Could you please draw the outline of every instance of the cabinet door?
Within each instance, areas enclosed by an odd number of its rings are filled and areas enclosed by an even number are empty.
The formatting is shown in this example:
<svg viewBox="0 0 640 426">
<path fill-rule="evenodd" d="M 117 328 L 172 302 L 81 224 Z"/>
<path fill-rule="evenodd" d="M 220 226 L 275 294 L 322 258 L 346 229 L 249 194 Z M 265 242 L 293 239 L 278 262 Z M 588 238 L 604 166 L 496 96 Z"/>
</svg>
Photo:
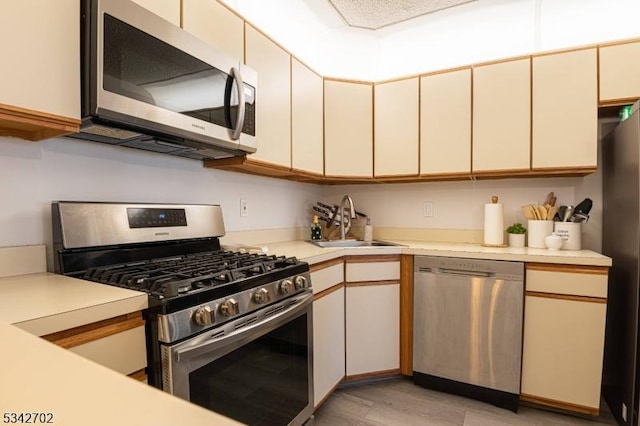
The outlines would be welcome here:
<svg viewBox="0 0 640 426">
<path fill-rule="evenodd" d="M 597 61 L 595 48 L 588 49 L 534 57 L 532 67 L 533 71 L 532 116 L 533 133 L 532 148 L 532 169 L 593 169 L 597 167 Z"/>
<path fill-rule="evenodd" d="M 314 342 L 313 352 L 314 374 L 314 405 L 318 406 L 344 377 L 345 373 L 345 329 L 344 288 L 342 287 L 314 301 L 313 312 L 314 318 L 313 322 Z"/>
<path fill-rule="evenodd" d="M 419 144 L 418 137 L 419 112 L 418 99 L 419 92 L 418 83 L 418 77 L 409 79 L 379 84 L 374 85 L 374 99 L 375 103 L 374 114 L 374 176 L 418 175 L 418 148 Z"/>
<path fill-rule="evenodd" d="M 323 120 L 323 78 L 296 60 L 292 58 L 292 73 L 291 77 L 292 91 L 291 117 L 292 123 L 292 168 L 317 174 L 324 174 Z"/>
<path fill-rule="evenodd" d="M 199 38 L 207 42 L 218 50 L 241 62 L 244 62 L 244 21 L 216 0 L 183 0 L 183 20 L 182 24 L 184 29 Z"/>
<path fill-rule="evenodd" d="M 530 107 L 531 91 L 530 80 L 530 58 L 497 63 L 474 67 L 473 72 L 473 172 L 484 172 L 514 170 L 530 170 L 530 142 L 531 138 L 530 125 L 531 120 Z"/>
<path fill-rule="evenodd" d="M 0 128 L 5 127 L 7 117 L 5 107 L 10 106 L 77 120 L 80 118 L 80 65 L 79 50 L 80 38 L 79 2 L 75 0 L 63 0 L 52 2 L 44 2 L 36 0 L 23 0 L 3 3 L 0 15 L 0 50 L 3 58 L 2 77 L 0 81 Z M 25 118 L 26 114 L 21 114 L 23 127 L 29 123 Z M 13 135 L 22 137 L 19 131 Z M 49 117 L 52 122 L 57 117 Z"/>
<path fill-rule="evenodd" d="M 291 167 L 291 81 L 290 74 L 291 58 L 289 54 L 253 27 L 246 25 L 246 64 L 258 73 L 258 88 L 256 114 L 257 152 L 249 157 L 253 159 L 289 168 Z"/>
<path fill-rule="evenodd" d="M 466 69 L 422 76 L 420 82 L 420 175 L 443 174 L 469 174 L 471 165 L 471 69 Z"/>
<path fill-rule="evenodd" d="M 599 47 L 599 99 L 601 103 L 625 103 L 625 101 L 631 103 L 640 98 L 640 59 L 640 42 Z"/>
<path fill-rule="evenodd" d="M 600 403 L 600 391 L 602 371 L 606 303 L 601 303 L 534 296 L 525 296 L 525 310 L 521 392 L 524 399 L 571 410 L 597 415 Z"/>
<path fill-rule="evenodd" d="M 325 98 L 324 108 L 325 122 L 325 172 L 326 176 L 365 177 L 372 177 L 373 169 L 373 119 L 372 102 L 373 92 L 371 84 L 328 80 L 324 80 Z"/>
<path fill-rule="evenodd" d="M 180 20 L 181 12 L 181 4 L 180 0 L 132 0 L 154 13 L 160 16 L 166 20 L 179 27 L 181 24 Z"/>
<path fill-rule="evenodd" d="M 346 287 L 346 375 L 350 376 L 383 372 L 399 369 L 399 284 L 375 284 Z"/>
</svg>

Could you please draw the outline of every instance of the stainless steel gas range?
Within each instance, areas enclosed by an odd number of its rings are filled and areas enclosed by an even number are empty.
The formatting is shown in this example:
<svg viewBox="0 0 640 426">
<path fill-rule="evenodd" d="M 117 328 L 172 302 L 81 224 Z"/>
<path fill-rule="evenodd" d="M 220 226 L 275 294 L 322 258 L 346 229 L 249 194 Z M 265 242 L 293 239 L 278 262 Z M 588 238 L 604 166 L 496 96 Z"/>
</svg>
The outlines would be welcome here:
<svg viewBox="0 0 640 426">
<path fill-rule="evenodd" d="M 54 202 L 52 206 L 55 269 L 57 273 L 105 284 L 146 292 L 149 298 L 149 308 L 145 310 L 149 384 L 197 404 L 247 424 L 256 425 L 297 425 L 306 423 L 313 414 L 312 293 L 308 264 L 295 258 L 240 251 L 222 251 L 219 239 L 225 232 L 220 205 L 135 204 L 74 202 Z"/>
</svg>

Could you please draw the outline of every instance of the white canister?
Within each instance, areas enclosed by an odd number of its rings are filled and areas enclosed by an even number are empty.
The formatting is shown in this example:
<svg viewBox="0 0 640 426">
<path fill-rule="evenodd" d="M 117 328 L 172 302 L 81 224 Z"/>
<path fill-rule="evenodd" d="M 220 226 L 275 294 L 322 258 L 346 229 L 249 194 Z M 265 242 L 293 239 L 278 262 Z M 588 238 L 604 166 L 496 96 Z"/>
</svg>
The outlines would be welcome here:
<svg viewBox="0 0 640 426">
<path fill-rule="evenodd" d="M 581 250 L 581 223 L 567 222 L 555 222 L 555 228 L 554 232 L 559 235 L 565 240 L 562 246 L 562 250 Z"/>
<path fill-rule="evenodd" d="M 547 248 L 545 244 L 545 237 L 553 233 L 554 231 L 554 222 L 549 220 L 528 220 L 528 227 L 527 231 L 528 237 L 528 247 L 535 248 Z"/>
</svg>

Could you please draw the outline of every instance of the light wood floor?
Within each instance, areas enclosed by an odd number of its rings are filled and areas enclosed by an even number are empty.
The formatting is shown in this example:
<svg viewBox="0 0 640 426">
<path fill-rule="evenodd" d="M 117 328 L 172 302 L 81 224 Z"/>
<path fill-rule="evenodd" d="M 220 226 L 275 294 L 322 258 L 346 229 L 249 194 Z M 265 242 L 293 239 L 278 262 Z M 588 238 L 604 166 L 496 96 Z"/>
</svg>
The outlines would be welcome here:
<svg viewBox="0 0 640 426">
<path fill-rule="evenodd" d="M 538 409 L 527 406 L 520 406 L 517 414 L 491 405 L 465 398 L 433 391 L 414 385 L 410 378 L 395 378 L 364 384 L 357 384 L 340 387 L 315 413 L 314 426 L 367 425 L 385 426 L 416 425 L 450 426 L 454 425 L 475 426 L 522 426 L 527 425 L 546 426 L 550 425 L 568 426 L 583 425 L 588 426 L 617 425 L 605 404 L 601 408 L 601 415 L 597 418 L 581 418 Z"/>
</svg>

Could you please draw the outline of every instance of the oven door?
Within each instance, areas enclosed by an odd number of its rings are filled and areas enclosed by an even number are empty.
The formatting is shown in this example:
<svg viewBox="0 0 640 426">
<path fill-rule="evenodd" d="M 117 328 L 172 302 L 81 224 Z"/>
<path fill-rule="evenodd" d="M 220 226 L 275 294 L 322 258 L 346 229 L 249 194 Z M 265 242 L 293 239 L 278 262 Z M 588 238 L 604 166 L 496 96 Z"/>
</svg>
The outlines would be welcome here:
<svg viewBox="0 0 640 426">
<path fill-rule="evenodd" d="M 164 389 L 177 396 L 241 422 L 252 425 L 300 425 L 309 419 L 313 412 L 312 307 L 313 292 L 308 291 L 249 315 L 175 345 L 162 347 L 162 361 Z"/>
<path fill-rule="evenodd" d="M 257 73 L 240 63 L 239 58 L 230 58 L 197 38 L 132 2 L 108 0 L 83 0 L 93 8 L 87 14 L 91 18 L 90 31 L 84 37 L 89 39 L 83 53 L 89 59 L 84 62 L 84 89 L 89 98 L 82 101 L 89 109 L 82 112 L 108 122 L 124 123 L 136 128 L 147 129 L 234 150 L 256 152 L 255 125 L 255 104 L 257 81 Z"/>
</svg>

